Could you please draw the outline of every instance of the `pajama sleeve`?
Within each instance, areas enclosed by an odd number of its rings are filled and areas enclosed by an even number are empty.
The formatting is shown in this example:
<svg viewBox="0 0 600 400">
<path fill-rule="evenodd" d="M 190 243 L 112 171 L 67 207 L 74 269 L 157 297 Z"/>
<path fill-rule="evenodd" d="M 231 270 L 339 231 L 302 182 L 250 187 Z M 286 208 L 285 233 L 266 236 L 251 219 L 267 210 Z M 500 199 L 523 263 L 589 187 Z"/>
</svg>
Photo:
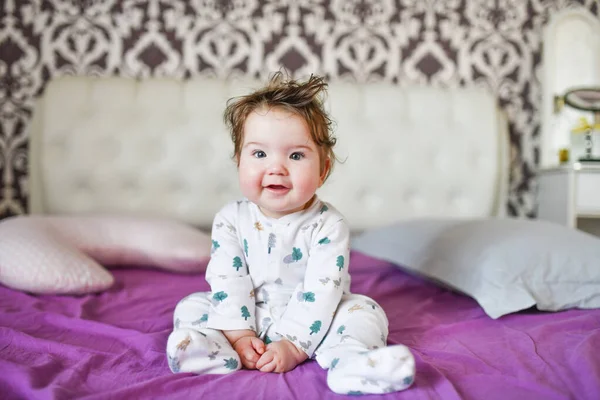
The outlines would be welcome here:
<svg viewBox="0 0 600 400">
<path fill-rule="evenodd" d="M 224 207 L 215 217 L 212 229 L 212 241 L 211 258 L 206 271 L 206 279 L 211 288 L 210 298 L 211 304 L 208 316 L 207 327 L 220 330 L 233 330 L 248 329 L 255 330 L 255 306 L 253 288 L 253 283 L 249 274 L 243 250 L 238 237 L 236 228 L 238 216 L 237 209 L 238 205 L 234 202 Z"/>
<path fill-rule="evenodd" d="M 350 231 L 344 219 L 336 219 L 330 224 L 323 227 L 313 238 L 309 254 L 304 281 L 296 289 L 282 316 L 277 328 L 277 333 L 291 341 L 311 356 L 324 337 L 328 330 L 343 293 L 344 283 L 349 282 L 348 264 Z"/>
</svg>

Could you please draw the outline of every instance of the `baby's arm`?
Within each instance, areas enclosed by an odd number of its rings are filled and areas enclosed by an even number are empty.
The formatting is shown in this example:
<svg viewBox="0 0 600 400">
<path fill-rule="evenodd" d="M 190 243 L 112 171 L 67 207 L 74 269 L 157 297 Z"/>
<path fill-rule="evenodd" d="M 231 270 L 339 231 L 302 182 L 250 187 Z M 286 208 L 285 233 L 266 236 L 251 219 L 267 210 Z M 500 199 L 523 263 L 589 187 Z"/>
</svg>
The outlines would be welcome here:
<svg viewBox="0 0 600 400">
<path fill-rule="evenodd" d="M 208 315 L 207 328 L 223 331 L 232 345 L 239 339 L 246 336 L 255 337 L 255 328 L 256 322 L 255 311 L 254 286 L 247 266 L 244 252 L 241 245 L 236 226 L 238 222 L 238 204 L 234 202 L 229 204 L 219 211 L 215 217 L 211 234 L 213 246 L 211 254 L 211 259 L 206 270 L 206 279 L 211 288 L 211 304 Z M 254 342 L 250 339 L 246 339 L 239 344 Z"/>
<path fill-rule="evenodd" d="M 257 361 L 265 351 L 265 346 L 262 340 L 256 337 L 256 333 L 251 330 L 230 330 L 228 331 L 223 331 L 223 333 L 236 352 L 237 352 L 244 367 L 248 369 L 255 369 Z"/>
<path fill-rule="evenodd" d="M 297 347 L 291 342 L 283 338 L 282 340 L 268 344 L 264 353 L 256 363 L 256 369 L 258 369 L 262 372 L 273 372 L 280 373 L 287 372 L 293 369 L 308 358 L 308 355 Z"/>
</svg>

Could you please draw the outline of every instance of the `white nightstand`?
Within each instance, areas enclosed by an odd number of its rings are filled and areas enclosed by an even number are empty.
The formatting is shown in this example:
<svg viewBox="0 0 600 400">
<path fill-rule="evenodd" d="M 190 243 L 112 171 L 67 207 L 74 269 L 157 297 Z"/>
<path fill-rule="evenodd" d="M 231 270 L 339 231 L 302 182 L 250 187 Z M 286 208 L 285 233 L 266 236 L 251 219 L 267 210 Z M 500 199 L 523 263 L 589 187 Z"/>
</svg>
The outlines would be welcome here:
<svg viewBox="0 0 600 400">
<path fill-rule="evenodd" d="M 596 235 L 600 237 L 600 163 L 575 163 L 566 165 L 543 169 L 538 172 L 539 183 L 538 198 L 538 218 L 555 222 L 573 228 L 577 228 Z"/>
<path fill-rule="evenodd" d="M 566 226 L 579 229 L 600 236 L 600 163 L 575 163 L 539 170 L 538 175 L 538 218 L 559 223 Z"/>
</svg>

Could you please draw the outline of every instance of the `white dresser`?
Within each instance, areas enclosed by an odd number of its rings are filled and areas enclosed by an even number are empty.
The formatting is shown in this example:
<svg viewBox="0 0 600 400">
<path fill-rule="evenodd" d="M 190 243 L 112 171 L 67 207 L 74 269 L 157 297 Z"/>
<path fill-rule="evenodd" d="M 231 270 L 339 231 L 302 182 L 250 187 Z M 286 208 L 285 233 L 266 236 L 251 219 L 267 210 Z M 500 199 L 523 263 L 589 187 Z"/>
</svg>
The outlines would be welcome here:
<svg viewBox="0 0 600 400">
<path fill-rule="evenodd" d="M 600 236 L 600 163 L 574 163 L 566 165 L 543 169 L 538 172 L 539 183 L 538 192 L 538 218 L 559 223 L 566 226 L 579 229 Z"/>
</svg>

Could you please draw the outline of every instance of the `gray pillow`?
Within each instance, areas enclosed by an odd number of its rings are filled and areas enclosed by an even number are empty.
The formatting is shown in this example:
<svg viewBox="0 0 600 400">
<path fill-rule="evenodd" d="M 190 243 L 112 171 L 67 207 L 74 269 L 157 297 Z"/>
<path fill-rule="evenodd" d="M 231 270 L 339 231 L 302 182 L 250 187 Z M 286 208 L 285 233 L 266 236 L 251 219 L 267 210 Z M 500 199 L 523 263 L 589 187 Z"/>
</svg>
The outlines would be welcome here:
<svg viewBox="0 0 600 400">
<path fill-rule="evenodd" d="M 584 232 L 567 228 L 553 223 L 537 220 L 497 219 L 473 220 L 457 220 L 424 219 L 409 221 L 383 228 L 368 231 L 354 238 L 352 242 L 353 249 L 374 257 L 386 260 L 462 292 L 474 298 L 492 319 L 534 306 L 540 310 L 553 311 L 571 308 L 600 308 L 600 239 Z"/>
</svg>

